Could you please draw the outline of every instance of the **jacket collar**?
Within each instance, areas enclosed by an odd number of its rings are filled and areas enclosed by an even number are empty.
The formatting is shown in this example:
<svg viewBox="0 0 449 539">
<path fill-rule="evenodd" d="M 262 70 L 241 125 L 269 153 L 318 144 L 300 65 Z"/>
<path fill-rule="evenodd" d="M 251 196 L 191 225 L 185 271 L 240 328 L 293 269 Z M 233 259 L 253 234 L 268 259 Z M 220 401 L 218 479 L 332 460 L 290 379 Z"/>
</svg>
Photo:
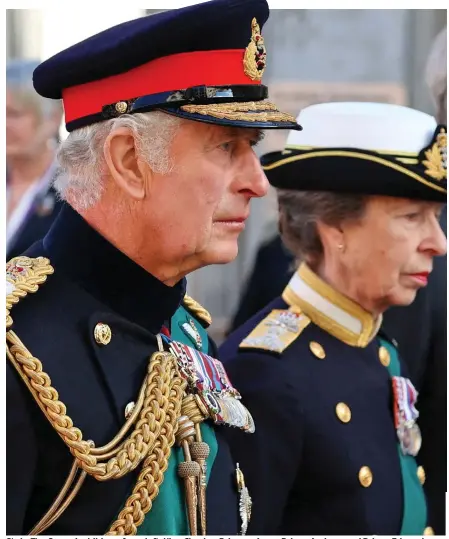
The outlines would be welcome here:
<svg viewBox="0 0 449 539">
<path fill-rule="evenodd" d="M 44 240 L 44 247 L 55 270 L 60 270 L 85 289 L 93 296 L 105 304 L 118 314 L 129 320 L 154 333 L 158 333 L 163 325 L 168 322 L 182 301 L 186 291 L 186 279 L 182 280 L 172 287 L 167 286 L 134 262 L 97 232 L 68 204 L 64 204 L 63 208 Z"/>
<path fill-rule="evenodd" d="M 359 347 L 366 347 L 377 334 L 382 321 L 381 315 L 376 319 L 359 305 L 330 286 L 314 273 L 304 262 L 293 276 L 282 294 L 284 301 L 291 306 L 298 308 L 317 325 L 340 340 L 352 346 Z"/>
</svg>

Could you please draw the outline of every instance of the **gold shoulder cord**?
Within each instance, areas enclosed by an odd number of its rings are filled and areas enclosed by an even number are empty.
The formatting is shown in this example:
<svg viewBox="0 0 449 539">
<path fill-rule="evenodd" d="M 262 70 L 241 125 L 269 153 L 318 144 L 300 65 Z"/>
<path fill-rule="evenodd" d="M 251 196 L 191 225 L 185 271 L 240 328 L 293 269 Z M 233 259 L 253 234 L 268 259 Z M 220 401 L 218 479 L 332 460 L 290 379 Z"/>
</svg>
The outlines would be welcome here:
<svg viewBox="0 0 449 539">
<path fill-rule="evenodd" d="M 185 294 L 183 301 L 184 306 L 193 313 L 208 326 L 212 323 L 212 318 L 209 312 L 201 305 L 195 300 L 191 297 Z"/>
<path fill-rule="evenodd" d="M 120 478 L 143 464 L 135 486 L 118 517 L 105 535 L 135 535 L 158 492 L 168 465 L 171 449 L 174 443 L 183 401 L 190 402 L 189 397 L 185 397 L 186 382 L 179 374 L 176 358 L 163 350 L 162 340 L 158 337 L 159 351 L 152 355 L 148 363 L 147 374 L 141 388 L 137 402 L 129 418 L 113 440 L 103 447 L 95 447 L 93 440 L 83 440 L 82 432 L 74 426 L 49 377 L 43 370 L 41 362 L 34 357 L 11 328 L 13 321 L 10 314 L 12 307 L 28 294 L 36 291 L 54 271 L 48 259 L 38 258 L 17 257 L 7 264 L 6 328 L 7 356 L 21 377 L 44 414 L 67 446 L 74 457 L 74 463 L 65 484 L 49 510 L 30 532 L 30 536 L 40 534 L 58 519 L 78 493 L 87 474 L 100 481 Z M 205 419 L 205 415 L 198 412 L 198 407 L 186 408 L 190 416 L 197 424 Z M 135 429 L 124 439 L 133 425 Z M 78 475 L 74 488 L 70 489 Z"/>
</svg>

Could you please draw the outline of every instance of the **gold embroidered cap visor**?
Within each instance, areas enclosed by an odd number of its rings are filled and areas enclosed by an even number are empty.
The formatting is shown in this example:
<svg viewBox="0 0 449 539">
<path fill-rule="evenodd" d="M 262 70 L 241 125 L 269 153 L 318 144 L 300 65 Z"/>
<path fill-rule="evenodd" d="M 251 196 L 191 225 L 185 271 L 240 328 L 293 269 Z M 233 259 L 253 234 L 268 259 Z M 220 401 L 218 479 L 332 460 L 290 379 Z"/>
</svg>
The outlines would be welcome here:
<svg viewBox="0 0 449 539">
<path fill-rule="evenodd" d="M 329 147 L 286 147 L 284 151 L 265 154 L 261 159 L 262 166 L 271 185 L 277 188 L 304 191 L 323 191 L 391 196 L 442 202 L 447 202 L 447 137 L 446 126 L 438 124 L 431 142 L 417 154 L 372 151 L 364 149 Z"/>
<path fill-rule="evenodd" d="M 163 108 L 164 111 L 186 119 L 219 125 L 244 128 L 269 129 L 289 129 L 302 130 L 301 126 L 297 124 L 294 116 L 287 113 L 282 112 L 271 102 L 265 101 L 236 102 L 199 105 L 184 105 L 177 109 Z"/>
</svg>

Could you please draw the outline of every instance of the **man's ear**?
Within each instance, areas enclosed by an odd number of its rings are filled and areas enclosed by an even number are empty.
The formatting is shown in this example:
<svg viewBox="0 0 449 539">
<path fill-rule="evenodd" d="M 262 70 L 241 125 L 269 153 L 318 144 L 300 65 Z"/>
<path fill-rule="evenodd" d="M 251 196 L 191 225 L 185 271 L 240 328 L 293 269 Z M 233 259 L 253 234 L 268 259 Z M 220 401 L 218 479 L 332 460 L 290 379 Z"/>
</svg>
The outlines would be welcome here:
<svg viewBox="0 0 449 539">
<path fill-rule="evenodd" d="M 111 176 L 118 187 L 135 200 L 142 200 L 145 196 L 147 187 L 146 184 L 148 173 L 150 171 L 149 167 L 144 167 L 144 163 L 138 157 L 134 136 L 132 130 L 126 127 L 123 127 L 112 130 L 105 140 L 104 147 L 104 152 L 105 160 Z"/>
</svg>

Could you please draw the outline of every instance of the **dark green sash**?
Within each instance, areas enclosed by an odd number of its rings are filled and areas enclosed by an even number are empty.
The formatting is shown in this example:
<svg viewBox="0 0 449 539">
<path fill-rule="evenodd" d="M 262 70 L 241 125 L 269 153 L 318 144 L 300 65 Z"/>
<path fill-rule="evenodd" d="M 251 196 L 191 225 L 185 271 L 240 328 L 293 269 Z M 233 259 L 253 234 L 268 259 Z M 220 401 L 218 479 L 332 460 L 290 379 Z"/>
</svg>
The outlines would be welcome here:
<svg viewBox="0 0 449 539">
<path fill-rule="evenodd" d="M 168 467 L 164 475 L 163 483 L 150 511 L 145 517 L 144 521 L 137 530 L 137 535 L 152 536 L 189 536 L 189 529 L 184 492 L 184 485 L 177 472 L 178 464 L 184 460 L 182 449 L 173 445 Z M 172 339 L 193 347 L 190 337 L 182 330 L 182 323 L 192 320 L 201 337 L 202 343 L 201 352 L 208 353 L 208 338 L 206 332 L 199 322 L 195 319 L 181 306 L 176 312 L 172 319 Z M 203 440 L 210 446 L 210 454 L 207 460 L 207 483 L 218 451 L 218 446 L 213 426 L 208 422 L 201 424 L 201 432 Z"/>
<path fill-rule="evenodd" d="M 414 457 L 409 455 L 404 455 L 398 443 L 398 452 L 400 461 L 403 489 L 404 507 L 402 525 L 400 535 L 422 535 L 427 523 L 427 507 L 424 492 L 419 480 L 417 473 L 417 465 Z M 390 363 L 387 368 L 391 376 L 401 376 L 400 365 L 396 349 L 393 345 L 386 341 L 381 339 L 380 344 L 387 349 L 390 355 Z"/>
</svg>

